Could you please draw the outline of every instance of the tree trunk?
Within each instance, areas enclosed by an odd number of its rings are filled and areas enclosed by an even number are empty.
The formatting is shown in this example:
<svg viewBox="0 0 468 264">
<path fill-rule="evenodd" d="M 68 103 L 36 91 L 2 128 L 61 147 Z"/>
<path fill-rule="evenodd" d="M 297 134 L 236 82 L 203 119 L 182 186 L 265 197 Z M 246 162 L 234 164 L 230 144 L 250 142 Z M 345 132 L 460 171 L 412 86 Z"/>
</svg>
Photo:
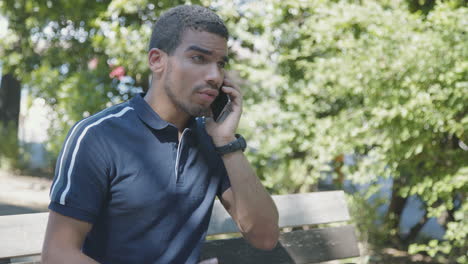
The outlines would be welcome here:
<svg viewBox="0 0 468 264">
<path fill-rule="evenodd" d="M 11 74 L 7 74 L 2 77 L 1 81 L 0 90 L 0 122 L 2 127 L 7 127 L 7 125 L 13 123 L 17 131 L 18 126 L 20 109 L 20 101 L 21 93 L 20 82 Z"/>
<path fill-rule="evenodd" d="M 399 233 L 399 227 L 402 213 L 407 201 L 407 198 L 401 197 L 399 194 L 400 190 L 403 185 L 403 178 L 395 178 L 393 183 L 392 190 L 392 195 L 389 207 L 386 218 L 386 222 L 388 223 L 390 229 L 396 230 L 394 237 L 390 238 L 391 243 L 396 247 L 400 248 L 402 244 L 401 236 L 400 238 Z M 404 177 L 403 175 L 399 177 Z"/>
<path fill-rule="evenodd" d="M 16 167 L 18 162 L 19 154 L 18 131 L 20 104 L 20 83 L 11 74 L 7 74 L 2 77 L 0 87 L 0 164 L 1 167 Z"/>
</svg>

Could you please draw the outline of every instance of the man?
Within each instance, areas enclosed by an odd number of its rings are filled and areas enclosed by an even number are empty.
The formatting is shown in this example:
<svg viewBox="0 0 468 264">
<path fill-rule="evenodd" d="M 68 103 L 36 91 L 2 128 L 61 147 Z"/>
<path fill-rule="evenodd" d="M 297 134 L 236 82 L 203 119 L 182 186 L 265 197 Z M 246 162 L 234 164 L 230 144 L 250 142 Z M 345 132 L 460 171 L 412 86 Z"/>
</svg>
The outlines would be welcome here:
<svg viewBox="0 0 468 264">
<path fill-rule="evenodd" d="M 242 97 L 240 89 L 225 76 L 224 66 L 227 62 L 227 29 L 218 16 L 208 9 L 198 6 L 178 6 L 163 14 L 154 27 L 148 54 L 149 67 L 152 72 L 152 83 L 146 95 L 139 95 L 127 102 L 109 108 L 79 122 L 70 130 L 58 160 L 55 178 L 51 190 L 50 213 L 43 250 L 43 263 L 197 263 L 201 245 L 204 241 L 214 199 L 218 196 L 246 239 L 254 246 L 261 249 L 273 249 L 278 239 L 278 213 L 273 201 L 259 181 L 243 153 L 245 140 L 235 134 L 242 111 Z M 232 111 L 223 122 L 216 123 L 210 118 L 200 118 L 211 114 L 210 105 L 218 94 L 221 88 L 232 99 Z"/>
</svg>

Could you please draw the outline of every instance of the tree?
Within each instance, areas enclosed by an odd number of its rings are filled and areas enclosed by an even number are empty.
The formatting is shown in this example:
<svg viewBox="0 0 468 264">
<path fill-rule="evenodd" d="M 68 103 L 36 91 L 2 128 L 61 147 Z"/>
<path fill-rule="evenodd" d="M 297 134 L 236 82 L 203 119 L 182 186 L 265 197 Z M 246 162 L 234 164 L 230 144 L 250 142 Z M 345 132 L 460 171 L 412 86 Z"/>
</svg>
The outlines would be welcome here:
<svg viewBox="0 0 468 264">
<path fill-rule="evenodd" d="M 254 84 L 249 91 L 252 99 L 245 128 L 254 140 L 250 144 L 257 148 L 252 156 L 259 173 L 272 190 L 283 192 L 307 191 L 327 171 L 338 176 L 332 162 L 345 154 L 355 156 L 355 163 L 340 166 L 341 173 L 354 182 L 375 185 L 378 177 L 393 177 L 392 197 L 387 215 L 381 221 L 382 242 L 407 250 L 410 244 L 428 241 L 416 236 L 429 218 L 438 217 L 447 231 L 444 241 L 432 241 L 425 245 L 412 245 L 411 252 L 426 251 L 433 256 L 437 254 L 448 256 L 450 262 L 465 262 L 467 234 L 466 227 L 468 175 L 467 151 L 468 105 L 467 67 L 468 51 L 466 28 L 468 10 L 465 6 L 454 10 L 447 4 L 440 4 L 425 17 L 413 15 L 404 8 L 403 3 L 364 1 L 360 3 L 317 1 L 312 3 L 301 1 L 272 1 L 255 9 L 256 1 L 233 13 L 228 6 L 226 14 L 231 13 L 236 20 L 232 28 L 240 45 L 238 50 L 248 54 L 237 67 L 243 77 Z M 416 195 L 423 201 L 426 215 L 406 236 L 398 233 L 402 212 L 410 195 Z"/>
<path fill-rule="evenodd" d="M 0 11 L 9 21 L 6 37 L 0 41 L 0 51 L 3 62 L 4 72 L 20 81 L 26 89 L 30 89 L 33 96 L 44 98 L 53 109 L 55 114 L 52 118 L 54 123 L 51 129 L 51 140 L 48 147 L 56 155 L 60 148 L 67 131 L 77 121 L 104 108 L 111 102 L 117 103 L 127 99 L 136 92 L 147 89 L 149 79 L 146 63 L 146 51 L 152 24 L 160 12 L 174 5 L 181 4 L 186 1 L 159 1 L 155 2 L 146 0 L 131 1 L 125 0 L 103 1 L 99 0 L 93 1 L 37 1 L 29 0 L 23 1 L 5 0 L 0 3 Z"/>
<path fill-rule="evenodd" d="M 410 12 L 407 3 L 415 1 L 351 1 L 307 1 L 295 0 L 245 1 L 191 1 L 215 8 L 227 22 L 232 38 L 228 44 L 235 62 L 229 68 L 239 79 L 244 80 L 245 112 L 241 129 L 249 140 L 249 157 L 262 180 L 273 193 L 289 193 L 313 190 L 325 173 L 335 175 L 338 185 L 342 178 L 371 186 L 368 195 L 377 187 L 377 177 L 392 177 L 394 181 L 388 214 L 380 219 L 381 226 L 363 228 L 372 231 L 369 242 L 395 246 L 412 252 L 423 251 L 433 256 L 441 256 L 452 262 L 465 262 L 468 206 L 466 202 L 468 167 L 467 161 L 468 95 L 467 89 L 468 51 L 466 28 L 468 12 L 465 4 L 453 5 L 456 1 L 434 4 L 424 17 Z M 3 66 L 37 96 L 43 97 L 56 110 L 55 123 L 51 131 L 55 137 L 48 146 L 57 153 L 70 126 L 80 119 L 105 107 L 108 101 L 116 103 L 126 99 L 139 89 L 145 90 L 148 84 L 145 54 L 152 23 L 161 11 L 182 2 L 138 0 L 88 1 L 49 1 L 44 3 L 28 0 L 21 2 L 6 0 L 0 3 L 0 11 L 10 20 L 9 37 L 1 40 L 0 54 L 7 59 Z M 402 211 L 410 195 L 416 195 L 423 201 L 426 215 L 406 236 L 398 233 Z M 437 216 L 447 229 L 444 241 L 430 241 L 417 235 L 426 220 Z M 345 154 L 355 158 L 350 164 L 342 162 Z M 354 194 L 354 201 L 362 200 L 360 194 Z M 365 207 L 360 210 L 366 212 L 373 208 Z M 376 223 L 365 219 L 368 226 Z"/>
</svg>

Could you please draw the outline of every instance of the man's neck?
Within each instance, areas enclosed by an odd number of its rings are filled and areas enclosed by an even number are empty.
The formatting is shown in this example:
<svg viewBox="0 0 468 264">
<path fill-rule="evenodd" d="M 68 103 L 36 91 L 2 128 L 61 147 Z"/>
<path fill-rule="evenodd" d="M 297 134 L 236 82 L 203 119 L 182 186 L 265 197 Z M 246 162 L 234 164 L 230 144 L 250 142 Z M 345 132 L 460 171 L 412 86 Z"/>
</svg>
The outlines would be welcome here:
<svg viewBox="0 0 468 264">
<path fill-rule="evenodd" d="M 164 93 L 158 93 L 156 89 L 153 88 L 148 90 L 147 94 L 145 95 L 144 99 L 159 116 L 162 119 L 174 125 L 178 128 L 180 134 L 184 130 L 188 123 L 190 116 L 184 112 L 178 109 L 175 105 L 171 103 L 169 97 L 168 99 Z"/>
</svg>

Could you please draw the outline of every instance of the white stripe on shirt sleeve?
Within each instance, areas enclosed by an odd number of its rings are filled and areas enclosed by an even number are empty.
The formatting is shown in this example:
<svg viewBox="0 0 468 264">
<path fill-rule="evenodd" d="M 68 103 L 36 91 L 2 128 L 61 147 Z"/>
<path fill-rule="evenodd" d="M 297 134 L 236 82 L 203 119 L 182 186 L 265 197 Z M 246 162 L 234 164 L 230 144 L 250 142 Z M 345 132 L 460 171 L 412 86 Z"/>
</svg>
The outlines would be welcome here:
<svg viewBox="0 0 468 264">
<path fill-rule="evenodd" d="M 60 197 L 60 204 L 65 205 L 65 199 L 70 189 L 71 185 L 71 174 L 72 174 L 75 163 L 76 156 L 79 150 L 81 141 L 84 137 L 89 129 L 93 127 L 98 125 L 107 119 L 114 117 L 120 117 L 126 113 L 128 111 L 134 109 L 131 107 L 127 106 L 119 112 L 115 114 L 113 114 L 103 117 L 95 122 L 89 125 L 83 130 L 78 138 L 77 142 L 73 151 L 72 157 L 69 168 L 68 167 L 67 178 L 67 185 L 65 189 Z"/>
</svg>

